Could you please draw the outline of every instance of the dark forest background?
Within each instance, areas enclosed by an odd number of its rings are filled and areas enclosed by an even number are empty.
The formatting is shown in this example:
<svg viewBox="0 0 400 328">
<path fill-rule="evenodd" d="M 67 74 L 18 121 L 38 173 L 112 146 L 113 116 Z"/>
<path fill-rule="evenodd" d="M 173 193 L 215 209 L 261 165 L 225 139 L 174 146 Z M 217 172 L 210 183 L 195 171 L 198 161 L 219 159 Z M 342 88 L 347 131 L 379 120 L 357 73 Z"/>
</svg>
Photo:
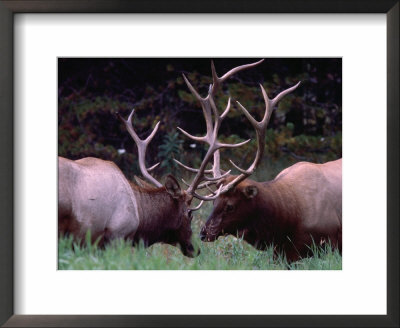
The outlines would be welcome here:
<svg viewBox="0 0 400 328">
<path fill-rule="evenodd" d="M 140 138 L 146 138 L 157 122 L 161 121 L 160 129 L 150 145 L 147 154 L 147 167 L 161 160 L 161 166 L 155 170 L 155 175 L 160 177 L 168 173 L 183 174 L 171 159 L 174 157 L 191 166 L 198 166 L 205 151 L 204 145 L 196 143 L 177 132 L 177 125 L 194 135 L 204 135 L 205 124 L 200 105 L 192 95 L 183 80 L 183 72 L 204 97 L 211 81 L 210 58 L 58 58 L 58 149 L 59 155 L 71 159 L 91 156 L 114 161 L 129 178 L 139 173 L 136 148 L 122 122 L 115 116 L 116 111 L 127 118 L 132 109 L 136 109 L 133 124 Z M 217 98 L 217 104 L 222 114 L 229 96 L 243 104 L 258 120 L 262 117 L 265 107 L 259 85 L 263 85 L 270 98 L 299 81 L 303 82 L 294 92 L 282 99 L 272 117 L 268 127 L 265 154 L 259 177 L 264 179 L 272 177 L 281 169 L 301 160 L 316 162 L 325 162 L 342 156 L 342 62 L 340 58 L 266 58 L 264 62 L 254 68 L 238 73 L 224 84 Z M 221 127 L 219 137 L 221 141 L 232 143 L 252 139 L 251 143 L 234 150 L 223 150 L 222 155 L 222 169 L 230 168 L 229 157 L 243 167 L 251 163 L 255 154 L 255 132 L 233 101 L 233 107 Z M 213 60 L 220 76 L 235 66 L 254 62 L 259 58 L 217 58 Z"/>
</svg>

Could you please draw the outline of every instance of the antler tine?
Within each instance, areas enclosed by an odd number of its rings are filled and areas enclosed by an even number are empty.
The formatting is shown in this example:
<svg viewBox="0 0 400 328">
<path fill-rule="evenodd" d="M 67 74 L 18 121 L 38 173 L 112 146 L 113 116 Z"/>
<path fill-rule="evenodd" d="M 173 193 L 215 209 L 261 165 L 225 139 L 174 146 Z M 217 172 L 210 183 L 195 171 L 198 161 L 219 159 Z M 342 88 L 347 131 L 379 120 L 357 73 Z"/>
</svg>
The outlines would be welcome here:
<svg viewBox="0 0 400 328">
<path fill-rule="evenodd" d="M 239 66 L 232 69 L 225 74 L 221 77 L 219 79 L 220 83 L 224 82 L 226 79 L 240 71 L 250 68 L 254 67 L 260 64 L 265 60 L 263 59 L 260 60 L 256 62 Z"/>
<path fill-rule="evenodd" d="M 239 66 L 236 67 L 232 69 L 226 73 L 221 77 L 218 77 L 215 68 L 213 61 L 212 60 L 211 65 L 213 80 L 213 86 L 215 89 L 222 83 L 231 76 L 235 74 L 240 71 L 250 68 L 254 67 L 260 64 L 265 60 L 263 59 L 259 60 L 259 61 L 252 63 Z"/>
<path fill-rule="evenodd" d="M 194 141 L 204 142 L 205 137 L 200 137 L 194 136 L 190 134 L 181 128 L 179 127 L 176 128 L 180 131 L 185 135 L 191 139 L 196 140 Z"/>
<path fill-rule="evenodd" d="M 221 121 L 227 116 L 231 107 L 231 99 L 229 96 L 228 101 L 228 103 L 225 110 L 224 111 L 221 115 L 221 117 L 220 115 Z"/>
<path fill-rule="evenodd" d="M 157 163 L 149 168 L 147 168 L 147 171 L 150 172 L 152 171 L 160 165 L 160 162 Z"/>
<path fill-rule="evenodd" d="M 216 148 L 220 149 L 221 148 L 235 148 L 239 147 L 248 143 L 251 139 L 248 139 L 248 140 L 238 143 L 234 144 L 230 144 L 222 143 L 216 141 L 215 144 Z"/>
<path fill-rule="evenodd" d="M 159 127 L 160 122 L 157 123 L 154 129 L 151 133 L 145 140 L 141 140 L 138 136 L 133 127 L 132 123 L 132 119 L 134 112 L 134 108 L 126 121 L 118 112 L 117 114 L 119 118 L 123 121 L 129 133 L 133 139 L 137 147 L 138 151 L 139 166 L 142 174 L 148 181 L 158 187 L 162 187 L 162 184 L 149 174 L 145 164 L 145 156 L 148 144 L 150 143 L 157 131 Z M 152 166 L 149 170 L 154 169 L 158 164 Z"/>
<path fill-rule="evenodd" d="M 217 183 L 218 182 L 207 182 L 200 184 L 197 188 L 197 190 L 207 188 L 213 195 L 214 193 L 214 191 L 208 186 L 210 186 Z M 188 187 L 191 185 L 187 182 L 182 178 L 181 177 L 182 182 Z"/>
<path fill-rule="evenodd" d="M 212 195 L 215 195 L 215 191 L 214 191 L 211 189 L 209 184 L 205 184 L 205 187 L 210 191 Z"/>
<path fill-rule="evenodd" d="M 176 159 L 174 157 L 173 159 L 176 163 L 190 172 L 195 173 L 199 172 L 197 171 L 199 170 L 188 166 L 187 166 Z"/>
<path fill-rule="evenodd" d="M 219 79 L 218 75 L 217 75 L 215 67 L 214 62 L 215 61 L 211 60 L 211 69 L 212 73 L 213 85 L 215 85 L 215 88 L 217 88 L 220 82 Z"/>
<path fill-rule="evenodd" d="M 229 175 L 231 171 L 232 170 L 229 170 L 223 174 L 216 177 L 208 177 L 204 175 L 204 180 L 211 182 L 216 182 L 225 177 Z"/>
<path fill-rule="evenodd" d="M 263 119 L 259 122 L 252 117 L 244 106 L 243 106 L 238 102 L 239 107 L 246 117 L 250 122 L 254 128 L 256 132 L 257 144 L 257 150 L 256 155 L 254 160 L 248 169 L 244 170 L 236 165 L 233 161 L 230 160 L 231 164 L 241 173 L 223 188 L 222 193 L 226 192 L 245 179 L 252 174 L 258 165 L 264 153 L 266 129 L 273 111 L 276 105 L 284 96 L 293 91 L 300 85 L 300 81 L 297 84 L 285 90 L 280 93 L 272 100 L 269 99 L 265 90 L 261 84 L 260 85 L 264 100 L 265 104 L 265 111 Z"/>
<path fill-rule="evenodd" d="M 275 106 L 283 97 L 289 93 L 290 93 L 296 89 L 301 83 L 301 81 L 300 80 L 297 84 L 285 90 L 284 90 L 277 95 L 274 99 L 272 99 L 271 103 L 271 107 L 275 107 Z"/>
<path fill-rule="evenodd" d="M 198 199 L 206 201 L 216 200 L 214 199 L 218 198 L 221 193 L 223 187 L 222 183 L 220 186 L 213 196 L 207 195 L 209 196 L 204 196 L 200 195 L 195 192 L 193 192 L 193 196 Z"/>
<path fill-rule="evenodd" d="M 160 120 L 159 123 L 158 121 L 155 127 L 151 133 L 145 140 L 144 142 L 146 145 L 147 146 L 151 141 L 158 130 L 160 124 Z"/>
<path fill-rule="evenodd" d="M 254 127 L 255 127 L 260 123 L 256 121 L 247 110 L 239 101 L 236 101 L 236 102 L 239 106 L 239 107 L 246 117 L 250 122 L 253 126 Z"/>
<path fill-rule="evenodd" d="M 221 176 L 220 161 L 220 152 L 217 150 L 214 154 L 214 159 L 212 167 L 213 175 L 215 177 Z"/>
<path fill-rule="evenodd" d="M 193 212 L 198 210 L 203 205 L 204 201 L 202 200 L 201 200 L 198 206 L 197 206 L 193 208 L 189 208 L 189 211 Z"/>
<path fill-rule="evenodd" d="M 196 98 L 201 102 L 205 101 L 204 100 L 204 98 L 202 98 L 186 77 L 185 74 L 182 74 L 184 80 L 189 89 Z"/>
<path fill-rule="evenodd" d="M 229 159 L 230 163 L 240 172 L 244 174 L 248 174 L 251 175 L 253 173 L 251 169 L 251 166 L 249 169 L 245 170 L 236 165 L 231 159 Z"/>
<path fill-rule="evenodd" d="M 117 117 L 124 123 L 129 133 L 136 143 L 138 140 L 138 142 L 142 141 L 140 139 L 134 130 L 132 126 L 132 118 L 135 111 L 133 108 L 127 120 L 124 119 L 119 112 L 116 113 Z"/>
<path fill-rule="evenodd" d="M 198 173 L 199 171 L 199 169 L 197 169 L 187 166 L 174 158 L 173 159 L 176 163 L 190 172 L 194 173 Z M 204 170 L 205 173 L 209 174 L 213 172 L 212 170 Z"/>
</svg>

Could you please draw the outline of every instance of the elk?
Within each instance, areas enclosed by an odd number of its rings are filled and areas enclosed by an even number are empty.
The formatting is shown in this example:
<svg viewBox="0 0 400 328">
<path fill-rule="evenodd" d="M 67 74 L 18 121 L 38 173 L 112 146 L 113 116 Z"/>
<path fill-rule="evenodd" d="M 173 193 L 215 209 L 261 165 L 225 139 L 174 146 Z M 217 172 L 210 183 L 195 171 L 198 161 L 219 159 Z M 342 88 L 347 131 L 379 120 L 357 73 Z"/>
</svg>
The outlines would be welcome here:
<svg viewBox="0 0 400 328">
<path fill-rule="evenodd" d="M 213 175 L 204 186 L 210 190 L 212 194 L 202 199 L 214 201 L 212 212 L 201 230 L 200 237 L 202 241 L 208 242 L 215 241 L 219 236 L 230 234 L 241 237 L 258 249 L 264 249 L 274 244 L 275 254 L 284 252 L 288 261 L 294 261 L 307 255 L 313 243 L 321 244 L 330 241 L 331 245 L 341 250 L 342 240 L 342 159 L 322 164 L 300 162 L 282 171 L 273 181 L 259 182 L 248 179 L 262 160 L 264 154 L 266 130 L 273 111 L 279 101 L 286 95 L 294 91 L 301 84 L 299 83 L 281 92 L 275 98 L 270 99 L 262 85 L 260 85 L 265 104 L 265 112 L 261 121 L 255 120 L 244 106 L 237 101 L 238 107 L 250 122 L 256 133 L 257 149 L 254 160 L 248 169 L 244 170 L 231 161 L 229 162 L 239 171 L 239 175 L 230 175 L 230 171 L 223 173 L 220 168 L 220 157 L 219 152 L 214 153 L 213 169 L 208 172 Z M 207 142 L 213 149 L 215 137 L 214 131 L 218 129 L 218 118 L 213 124 L 211 114 L 204 108 L 212 108 L 217 119 L 218 115 L 212 91 L 218 87 L 220 82 L 213 67 L 213 83 L 207 98 L 202 98 L 193 87 L 189 87 L 202 106 L 207 124 L 207 135 L 201 138 L 193 136 L 180 128 L 181 132 L 193 140 Z M 177 163 L 193 173 L 198 171 L 179 162 Z M 213 182 L 218 188 L 215 192 L 209 187 Z M 262 60 L 254 64 L 259 65 Z"/>
<path fill-rule="evenodd" d="M 168 175 L 163 185 L 153 177 L 150 173 L 158 164 L 148 169 L 145 163 L 146 149 L 159 128 L 159 121 L 149 136 L 143 140 L 139 138 L 132 125 L 133 110 L 127 120 L 118 115 L 137 146 L 139 167 L 143 176 L 147 182 L 137 178 L 139 186 L 134 184 L 127 179 L 119 168 L 112 162 L 90 157 L 73 161 L 59 156 L 58 185 L 58 227 L 59 235 L 72 234 L 76 240 L 83 240 L 86 234 L 90 229 L 92 241 L 99 240 L 100 245 L 104 245 L 109 241 L 116 238 L 122 238 L 136 243 L 142 239 L 146 247 L 157 242 L 162 242 L 174 245 L 178 244 L 184 255 L 191 257 L 195 255 L 191 240 L 192 232 L 191 228 L 192 212 L 200 208 L 205 200 L 209 200 L 216 196 L 203 196 L 196 191 L 205 188 L 229 174 L 217 174 L 217 167 L 213 171 L 215 176 L 209 177 L 210 170 L 205 170 L 208 163 L 213 157 L 217 160 L 220 148 L 235 148 L 247 143 L 229 144 L 219 142 L 216 138 L 220 126 L 230 109 L 230 99 L 222 116 L 217 115 L 215 125 L 211 127 L 209 117 L 212 111 L 216 111 L 215 106 L 212 102 L 206 101 L 202 104 L 207 126 L 207 135 L 203 138 L 197 138 L 211 144 L 203 160 L 200 170 L 194 170 L 196 176 L 186 190 L 181 189 L 179 183 L 172 175 Z M 212 65 L 214 78 L 218 79 L 210 89 L 208 99 L 211 99 L 218 85 L 237 72 L 255 66 L 257 63 L 236 67 L 220 78 L 216 77 L 214 66 Z M 200 200 L 198 207 L 190 208 L 193 198 Z M 187 78 L 183 75 L 189 89 L 194 90 Z"/>
<path fill-rule="evenodd" d="M 139 187 L 130 182 L 113 162 L 102 160 L 97 158 L 89 157 L 74 161 L 59 156 L 58 215 L 58 227 L 59 235 L 73 235 L 76 240 L 83 241 L 88 230 L 91 232 L 92 242 L 99 239 L 99 245 L 103 246 L 112 239 L 119 238 L 130 240 L 135 244 L 142 240 L 145 246 L 149 246 L 157 242 L 162 242 L 174 245 L 179 244 L 183 254 L 191 258 L 195 255 L 191 239 L 192 235 L 191 225 L 192 213 L 195 209 L 190 209 L 188 197 L 182 191 L 177 181 L 172 175 L 168 175 L 163 186 L 158 181 L 154 184 L 158 187 Z"/>
</svg>

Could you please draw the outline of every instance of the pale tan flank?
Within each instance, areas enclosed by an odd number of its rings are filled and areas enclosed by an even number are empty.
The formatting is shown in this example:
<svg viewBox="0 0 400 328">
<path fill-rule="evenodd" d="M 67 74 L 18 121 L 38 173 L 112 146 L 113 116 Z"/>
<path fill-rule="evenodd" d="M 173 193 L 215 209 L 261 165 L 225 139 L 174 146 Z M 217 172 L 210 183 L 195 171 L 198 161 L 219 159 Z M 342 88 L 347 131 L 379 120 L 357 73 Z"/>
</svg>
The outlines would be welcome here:
<svg viewBox="0 0 400 328">
<path fill-rule="evenodd" d="M 78 238 L 83 239 L 89 229 L 95 239 L 106 232 L 114 238 L 123 237 L 135 233 L 139 224 L 138 206 L 135 193 L 121 171 L 114 163 L 91 157 L 75 161 L 59 157 L 59 179 L 58 188 L 60 228 L 71 233 Z"/>
</svg>

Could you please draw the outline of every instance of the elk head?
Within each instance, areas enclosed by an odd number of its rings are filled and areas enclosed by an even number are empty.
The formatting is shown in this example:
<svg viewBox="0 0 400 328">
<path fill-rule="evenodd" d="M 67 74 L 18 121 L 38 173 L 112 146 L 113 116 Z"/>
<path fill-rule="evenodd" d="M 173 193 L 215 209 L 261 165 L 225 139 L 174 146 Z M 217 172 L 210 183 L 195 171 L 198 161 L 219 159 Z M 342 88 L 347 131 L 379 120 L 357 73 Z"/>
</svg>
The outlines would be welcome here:
<svg viewBox="0 0 400 328">
<path fill-rule="evenodd" d="M 212 212 L 206 223 L 202 228 L 200 234 L 201 241 L 213 241 L 222 235 L 230 234 L 241 237 L 247 234 L 249 224 L 257 212 L 256 206 L 257 202 L 258 187 L 252 182 L 245 180 L 226 192 L 222 193 L 214 200 Z M 231 182 L 235 179 L 235 176 L 230 176 L 220 182 L 222 184 L 227 184 Z"/>
<path fill-rule="evenodd" d="M 164 242 L 173 245 L 179 244 L 184 255 L 191 257 L 198 255 L 194 253 L 194 248 L 191 240 L 192 234 L 191 226 L 192 216 L 192 212 L 199 208 L 190 208 L 192 199 L 180 186 L 176 178 L 171 175 L 167 176 L 163 185 L 148 173 L 154 169 L 160 164 L 158 163 L 147 169 L 145 163 L 145 156 L 148 144 L 151 142 L 158 129 L 160 122 L 158 122 L 151 134 L 144 140 L 140 139 L 133 127 L 132 120 L 134 112 L 133 109 L 127 120 L 117 113 L 118 117 L 123 121 L 129 133 L 135 142 L 138 150 L 138 157 L 139 165 L 142 175 L 148 181 L 145 181 L 137 177 L 134 178 L 138 184 L 144 191 L 149 192 L 160 191 L 166 193 L 167 199 L 161 209 L 160 217 L 167 217 L 168 223 L 162 232 L 157 231 L 160 227 L 155 227 L 153 236 L 146 236 L 145 243 L 150 244 L 157 242 Z M 149 204 L 152 206 L 160 206 L 160 204 Z"/>
</svg>

